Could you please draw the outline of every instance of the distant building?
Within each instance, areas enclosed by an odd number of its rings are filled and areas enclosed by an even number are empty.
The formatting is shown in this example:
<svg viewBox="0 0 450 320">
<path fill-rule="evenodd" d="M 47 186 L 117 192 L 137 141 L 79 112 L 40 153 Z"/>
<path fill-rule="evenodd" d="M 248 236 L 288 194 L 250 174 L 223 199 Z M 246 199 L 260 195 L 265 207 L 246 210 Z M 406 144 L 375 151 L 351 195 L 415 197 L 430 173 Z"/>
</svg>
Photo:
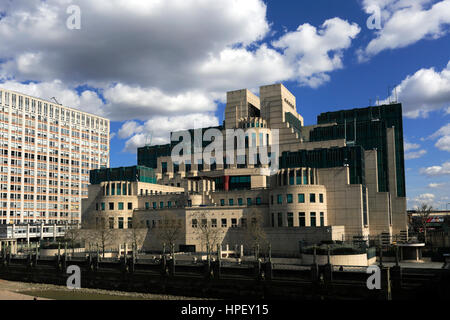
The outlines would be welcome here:
<svg viewBox="0 0 450 320">
<path fill-rule="evenodd" d="M 198 150 L 192 148 L 181 163 L 173 160 L 172 153 L 181 140 L 175 139 L 168 145 L 146 146 L 138 149 L 138 167 L 92 170 L 89 198 L 83 201 L 83 219 L 94 217 L 110 221 L 110 228 L 125 228 L 138 224 L 147 226 L 149 235 L 144 243 L 146 249 L 156 249 L 161 247 L 152 231 L 165 215 L 175 216 L 183 226 L 183 238 L 178 241 L 179 250 L 204 251 L 205 247 L 198 235 L 200 225 L 205 224 L 222 231 L 222 244 L 235 244 L 244 242 L 246 230 L 256 213 L 263 217 L 263 227 L 274 252 L 297 252 L 302 245 L 327 240 L 367 240 L 378 237 L 407 236 L 407 224 L 402 115 L 401 103 L 320 114 L 317 125 L 305 126 L 303 118 L 297 113 L 295 97 L 281 84 L 260 87 L 259 98 L 248 90 L 228 91 L 224 125 L 216 127 L 189 131 L 193 137 L 195 133 L 205 134 L 210 129 L 223 133 L 223 149 L 229 143 L 233 148 L 233 159 L 224 152 L 221 156 L 216 150 L 210 162 L 198 157 Z M 246 133 L 245 141 L 240 145 L 237 137 L 227 141 L 226 131 L 240 129 Z M 265 147 L 272 162 L 264 163 L 261 151 Z M 148 169 L 151 179 L 142 182 L 142 173 Z M 139 174 L 117 174 L 127 170 L 141 170 Z M 210 143 L 202 142 L 200 151 L 206 151 Z M 182 134 L 174 131 L 172 138 Z M 251 152 L 258 147 L 257 155 Z"/>
<path fill-rule="evenodd" d="M 0 88 L 0 159 L 2 164 L 0 173 L 1 187 L 0 214 L 0 225 L 9 225 L 1 229 L 14 238 L 43 238 L 47 232 L 51 236 L 63 233 L 62 227 L 55 225 L 79 224 L 81 214 L 81 199 L 88 196 L 89 170 L 105 167 L 109 167 L 109 120 L 104 118 L 49 101 Z M 48 229 L 56 231 L 44 232 Z"/>
</svg>

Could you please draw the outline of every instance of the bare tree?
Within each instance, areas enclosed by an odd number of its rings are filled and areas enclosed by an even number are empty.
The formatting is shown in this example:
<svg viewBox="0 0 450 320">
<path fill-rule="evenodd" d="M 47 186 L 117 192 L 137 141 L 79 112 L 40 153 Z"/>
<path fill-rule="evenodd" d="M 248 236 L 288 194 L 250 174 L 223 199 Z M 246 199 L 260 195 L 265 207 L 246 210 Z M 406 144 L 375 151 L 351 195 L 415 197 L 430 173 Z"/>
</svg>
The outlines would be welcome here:
<svg viewBox="0 0 450 320">
<path fill-rule="evenodd" d="M 87 220 L 83 224 L 83 229 L 85 229 L 86 237 L 89 242 L 100 246 L 102 252 L 102 256 L 105 257 L 106 247 L 112 243 L 113 237 L 113 229 L 109 225 L 105 217 L 99 217 L 97 216 Z"/>
<path fill-rule="evenodd" d="M 74 252 L 75 244 L 79 241 L 81 240 L 81 232 L 78 224 L 73 224 L 75 225 L 71 225 L 67 228 L 64 236 L 65 240 L 69 242 L 72 249 L 72 255 Z"/>
<path fill-rule="evenodd" d="M 141 246 L 143 241 L 145 238 L 147 231 L 148 231 L 144 221 L 134 218 L 133 221 L 131 228 L 129 227 L 127 234 L 127 241 L 131 242 L 132 245 L 137 249 Z"/>
<path fill-rule="evenodd" d="M 418 213 L 420 227 L 423 229 L 424 241 L 425 243 L 427 239 L 427 221 L 430 215 L 433 208 L 430 205 L 423 203 L 417 207 L 417 215 Z"/>
<path fill-rule="evenodd" d="M 175 213 L 159 213 L 159 218 L 158 223 L 155 229 L 155 234 L 157 238 L 158 238 L 162 245 L 166 245 L 170 248 L 175 247 L 176 242 L 181 239 L 182 234 L 184 229 L 182 221 L 179 219 Z"/>
<path fill-rule="evenodd" d="M 264 228 L 264 217 L 262 213 L 255 209 L 251 209 L 247 216 L 247 222 L 246 226 L 242 226 L 245 228 L 244 234 L 245 240 L 253 249 L 266 247 L 267 243 L 267 235 Z"/>
<path fill-rule="evenodd" d="M 218 244 L 221 244 L 224 234 L 223 229 L 218 226 L 217 219 L 208 219 L 207 214 L 203 212 L 194 215 L 193 219 L 197 221 L 196 226 L 194 229 L 194 233 L 198 235 L 198 239 L 201 242 L 202 248 L 206 248 L 208 256 L 208 259 L 212 251 L 216 248 Z"/>
</svg>

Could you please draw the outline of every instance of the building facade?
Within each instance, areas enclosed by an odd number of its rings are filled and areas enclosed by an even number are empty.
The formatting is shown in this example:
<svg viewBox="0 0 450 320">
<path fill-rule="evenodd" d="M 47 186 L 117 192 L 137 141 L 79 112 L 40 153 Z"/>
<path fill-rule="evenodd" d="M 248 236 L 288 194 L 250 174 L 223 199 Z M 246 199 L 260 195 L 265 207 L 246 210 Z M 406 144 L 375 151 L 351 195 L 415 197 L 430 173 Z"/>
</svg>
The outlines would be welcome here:
<svg viewBox="0 0 450 320">
<path fill-rule="evenodd" d="M 79 224 L 81 216 L 81 199 L 88 196 L 89 170 L 109 167 L 109 120 L 98 116 L 60 105 L 56 103 L 33 97 L 9 90 L 0 89 L 0 138 L 1 174 L 0 224 L 7 225 L 41 224 L 50 226 L 56 230 L 55 225 L 66 224 Z M 18 226 L 10 230 L 22 230 Z"/>
<path fill-rule="evenodd" d="M 166 217 L 170 216 L 183 226 L 183 235 L 177 242 L 180 250 L 205 251 L 200 228 L 205 225 L 217 230 L 222 244 L 243 243 L 248 235 L 249 225 L 260 219 L 265 235 L 275 252 L 297 252 L 304 243 L 318 243 L 325 240 L 375 239 L 381 235 L 392 237 L 398 235 L 407 236 L 407 224 L 401 103 L 320 114 L 317 125 L 305 126 L 302 116 L 297 112 L 296 99 L 282 84 L 261 87 L 259 97 L 245 89 L 227 93 L 227 102 L 224 122 L 221 126 L 188 131 L 189 144 L 181 153 L 183 160 L 173 156 L 177 147 L 187 142 L 183 132 L 172 132 L 170 144 L 138 148 L 138 165 L 153 170 L 154 179 L 134 188 L 136 193 L 127 195 L 133 204 L 133 211 L 116 210 L 119 195 L 113 195 L 105 188 L 116 188 L 125 181 L 108 178 L 104 169 L 91 172 L 91 185 L 97 204 L 83 206 L 83 215 L 87 217 L 97 215 L 112 219 L 111 228 L 117 228 L 116 219 L 129 219 L 131 225 L 145 226 L 149 230 L 143 247 L 154 249 L 159 246 L 156 229 Z M 220 142 L 224 152 L 210 151 L 211 141 Z M 222 134 L 211 140 L 210 132 L 218 132 Z M 101 175 L 106 177 L 97 184 L 95 177 Z M 233 152 L 229 153 L 225 146 L 230 146 Z M 160 190 L 162 185 L 170 189 Z M 196 143 L 199 136 L 201 144 Z"/>
</svg>

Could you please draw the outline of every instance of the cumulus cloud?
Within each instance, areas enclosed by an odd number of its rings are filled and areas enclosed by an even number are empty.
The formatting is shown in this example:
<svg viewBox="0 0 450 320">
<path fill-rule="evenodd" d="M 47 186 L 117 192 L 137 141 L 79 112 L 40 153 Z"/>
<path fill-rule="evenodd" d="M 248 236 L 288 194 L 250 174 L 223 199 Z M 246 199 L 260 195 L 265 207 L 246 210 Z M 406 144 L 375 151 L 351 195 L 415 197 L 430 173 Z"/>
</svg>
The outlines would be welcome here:
<svg viewBox="0 0 450 320">
<path fill-rule="evenodd" d="M 409 160 L 416 159 L 421 157 L 427 153 L 427 151 L 423 149 L 419 149 L 422 147 L 418 144 L 412 143 L 405 141 L 404 145 L 405 159 L 405 160 Z"/>
<path fill-rule="evenodd" d="M 435 68 L 425 69 L 418 70 L 415 74 L 407 76 L 392 92 L 390 100 L 394 100 L 396 92 L 399 102 L 402 102 L 404 115 L 409 118 L 427 117 L 429 112 L 446 108 L 450 108 L 450 60 L 446 67 L 441 71 L 436 71 Z"/>
<path fill-rule="evenodd" d="M 401 48 L 411 45 L 423 39 L 434 39 L 442 37 L 448 32 L 450 23 L 450 0 L 443 0 L 439 1 L 429 0 L 363 0 L 363 8 L 369 14 L 373 13 L 372 9 L 377 6 L 381 11 L 383 24 L 382 29 L 376 32 L 376 37 L 370 41 L 366 48 L 360 51 L 359 60 L 365 60 L 385 50 Z"/>
<path fill-rule="evenodd" d="M 199 128 L 215 126 L 219 125 L 219 121 L 217 117 L 211 114 L 187 114 L 189 115 L 177 116 L 159 116 L 152 118 L 141 124 L 134 121 L 130 121 L 123 124 L 119 131 L 119 137 L 121 134 L 123 139 L 132 136 L 126 141 L 124 151 L 135 153 L 137 148 L 145 145 L 146 144 L 164 144 L 170 142 L 170 133 L 172 132 L 185 130 L 193 128 Z"/>
<path fill-rule="evenodd" d="M 115 120 L 146 120 L 152 117 L 179 114 L 208 113 L 216 110 L 216 101 L 223 101 L 227 90 L 257 87 L 264 84 L 293 80 L 302 85 L 316 87 L 329 80 L 330 72 L 343 67 L 342 55 L 360 31 L 358 26 L 338 18 L 327 20 L 318 28 L 305 23 L 292 32 L 288 31 L 272 43 L 265 42 L 265 37 L 271 30 L 266 15 L 266 4 L 261 0 L 224 0 L 208 1 L 204 0 L 166 1 L 79 0 L 75 3 L 81 8 L 81 30 L 66 29 L 67 7 L 73 2 L 69 0 L 27 1 L 17 0 L 0 3 L 0 12 L 6 13 L 0 20 L 0 82 L 9 82 L 8 86 L 21 86 L 22 91 L 29 92 L 38 84 L 42 87 L 53 84 L 54 79 L 60 79 L 59 90 L 52 90 L 51 95 L 57 97 L 65 105 L 85 108 Z M 74 90 L 81 87 L 96 89 L 85 93 Z M 49 95 L 42 91 L 36 93 Z"/>
<path fill-rule="evenodd" d="M 440 165 L 428 167 L 426 168 L 422 168 L 420 171 L 420 173 L 428 176 L 432 176 L 449 175 L 450 173 L 450 162 L 448 161 L 439 166 Z"/>
<path fill-rule="evenodd" d="M 404 155 L 405 160 L 408 160 L 417 159 L 425 155 L 427 152 L 427 151 L 423 149 L 421 150 L 409 152 L 405 152 L 405 157 Z"/>
<path fill-rule="evenodd" d="M 79 109 L 83 111 L 97 114 L 101 116 L 106 116 L 103 110 L 103 102 L 96 92 L 88 89 L 81 92 L 81 94 L 78 94 L 75 88 L 70 88 L 60 80 L 55 80 L 47 82 L 39 82 L 22 83 L 12 80 L 8 80 L 0 84 L 1 87 L 7 89 L 20 92 L 25 94 L 44 99 L 51 100 L 54 96 L 58 102 L 67 106 Z"/>
<path fill-rule="evenodd" d="M 437 148 L 441 150 L 450 152 L 450 123 L 448 123 L 448 124 L 439 129 L 439 130 L 430 137 L 433 139 L 439 138 L 438 139 L 435 145 Z"/>
<path fill-rule="evenodd" d="M 298 27 L 296 31 L 287 33 L 277 40 L 273 42 L 274 47 L 282 49 L 287 59 L 294 68 L 298 81 L 302 84 L 313 87 L 317 87 L 329 80 L 328 72 L 338 69 L 343 68 L 342 57 L 342 50 L 349 48 L 353 39 L 359 34 L 361 30 L 357 24 L 353 24 L 338 18 L 334 18 L 325 21 L 319 29 L 309 24 L 304 24 Z"/>
</svg>

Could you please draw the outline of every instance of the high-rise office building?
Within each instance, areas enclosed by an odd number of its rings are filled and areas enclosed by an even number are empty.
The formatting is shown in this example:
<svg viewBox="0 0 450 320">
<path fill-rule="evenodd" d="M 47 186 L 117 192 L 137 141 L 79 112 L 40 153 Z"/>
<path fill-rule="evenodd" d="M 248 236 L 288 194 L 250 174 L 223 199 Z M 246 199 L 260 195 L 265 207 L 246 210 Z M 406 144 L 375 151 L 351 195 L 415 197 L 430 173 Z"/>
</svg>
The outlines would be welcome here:
<svg viewBox="0 0 450 320">
<path fill-rule="evenodd" d="M 182 238 L 177 242 L 180 250 L 203 251 L 206 245 L 198 234 L 199 226 L 206 225 L 222 233 L 221 244 L 243 243 L 248 224 L 258 215 L 263 221 L 263 227 L 274 252 L 289 254 L 297 252 L 305 243 L 316 244 L 322 241 L 356 241 L 407 240 L 407 221 L 402 116 L 402 105 L 397 103 L 319 114 L 317 125 L 305 126 L 303 118 L 297 111 L 296 98 L 281 84 L 260 87 L 259 97 L 245 89 L 228 92 L 223 126 L 171 133 L 171 143 L 157 146 L 146 146 L 138 149 L 138 167 L 91 170 L 91 184 L 89 188 L 89 199 L 83 201 L 83 218 L 107 222 L 111 229 L 129 229 L 137 225 L 146 226 L 150 230 L 142 246 L 150 250 L 158 250 L 159 242 L 152 229 L 157 227 L 166 216 L 176 217 L 184 229 Z M 189 147 L 182 152 L 185 159 L 181 161 L 173 155 L 179 144 L 188 142 Z M 212 141 L 220 143 L 214 154 L 208 151 Z M 265 155 L 271 159 L 270 164 L 264 160 Z M 211 136 L 214 132 L 219 135 L 212 140 Z M 230 131 L 239 135 L 227 136 Z M 184 135 L 190 140 L 178 139 Z"/>
<path fill-rule="evenodd" d="M 0 150 L 1 170 L 0 174 L 1 188 L 0 211 L 0 225 L 50 225 L 71 224 L 80 223 L 81 199 L 88 196 L 89 170 L 109 167 L 109 120 L 98 116 L 52 102 L 4 89 L 0 89 Z"/>
</svg>

